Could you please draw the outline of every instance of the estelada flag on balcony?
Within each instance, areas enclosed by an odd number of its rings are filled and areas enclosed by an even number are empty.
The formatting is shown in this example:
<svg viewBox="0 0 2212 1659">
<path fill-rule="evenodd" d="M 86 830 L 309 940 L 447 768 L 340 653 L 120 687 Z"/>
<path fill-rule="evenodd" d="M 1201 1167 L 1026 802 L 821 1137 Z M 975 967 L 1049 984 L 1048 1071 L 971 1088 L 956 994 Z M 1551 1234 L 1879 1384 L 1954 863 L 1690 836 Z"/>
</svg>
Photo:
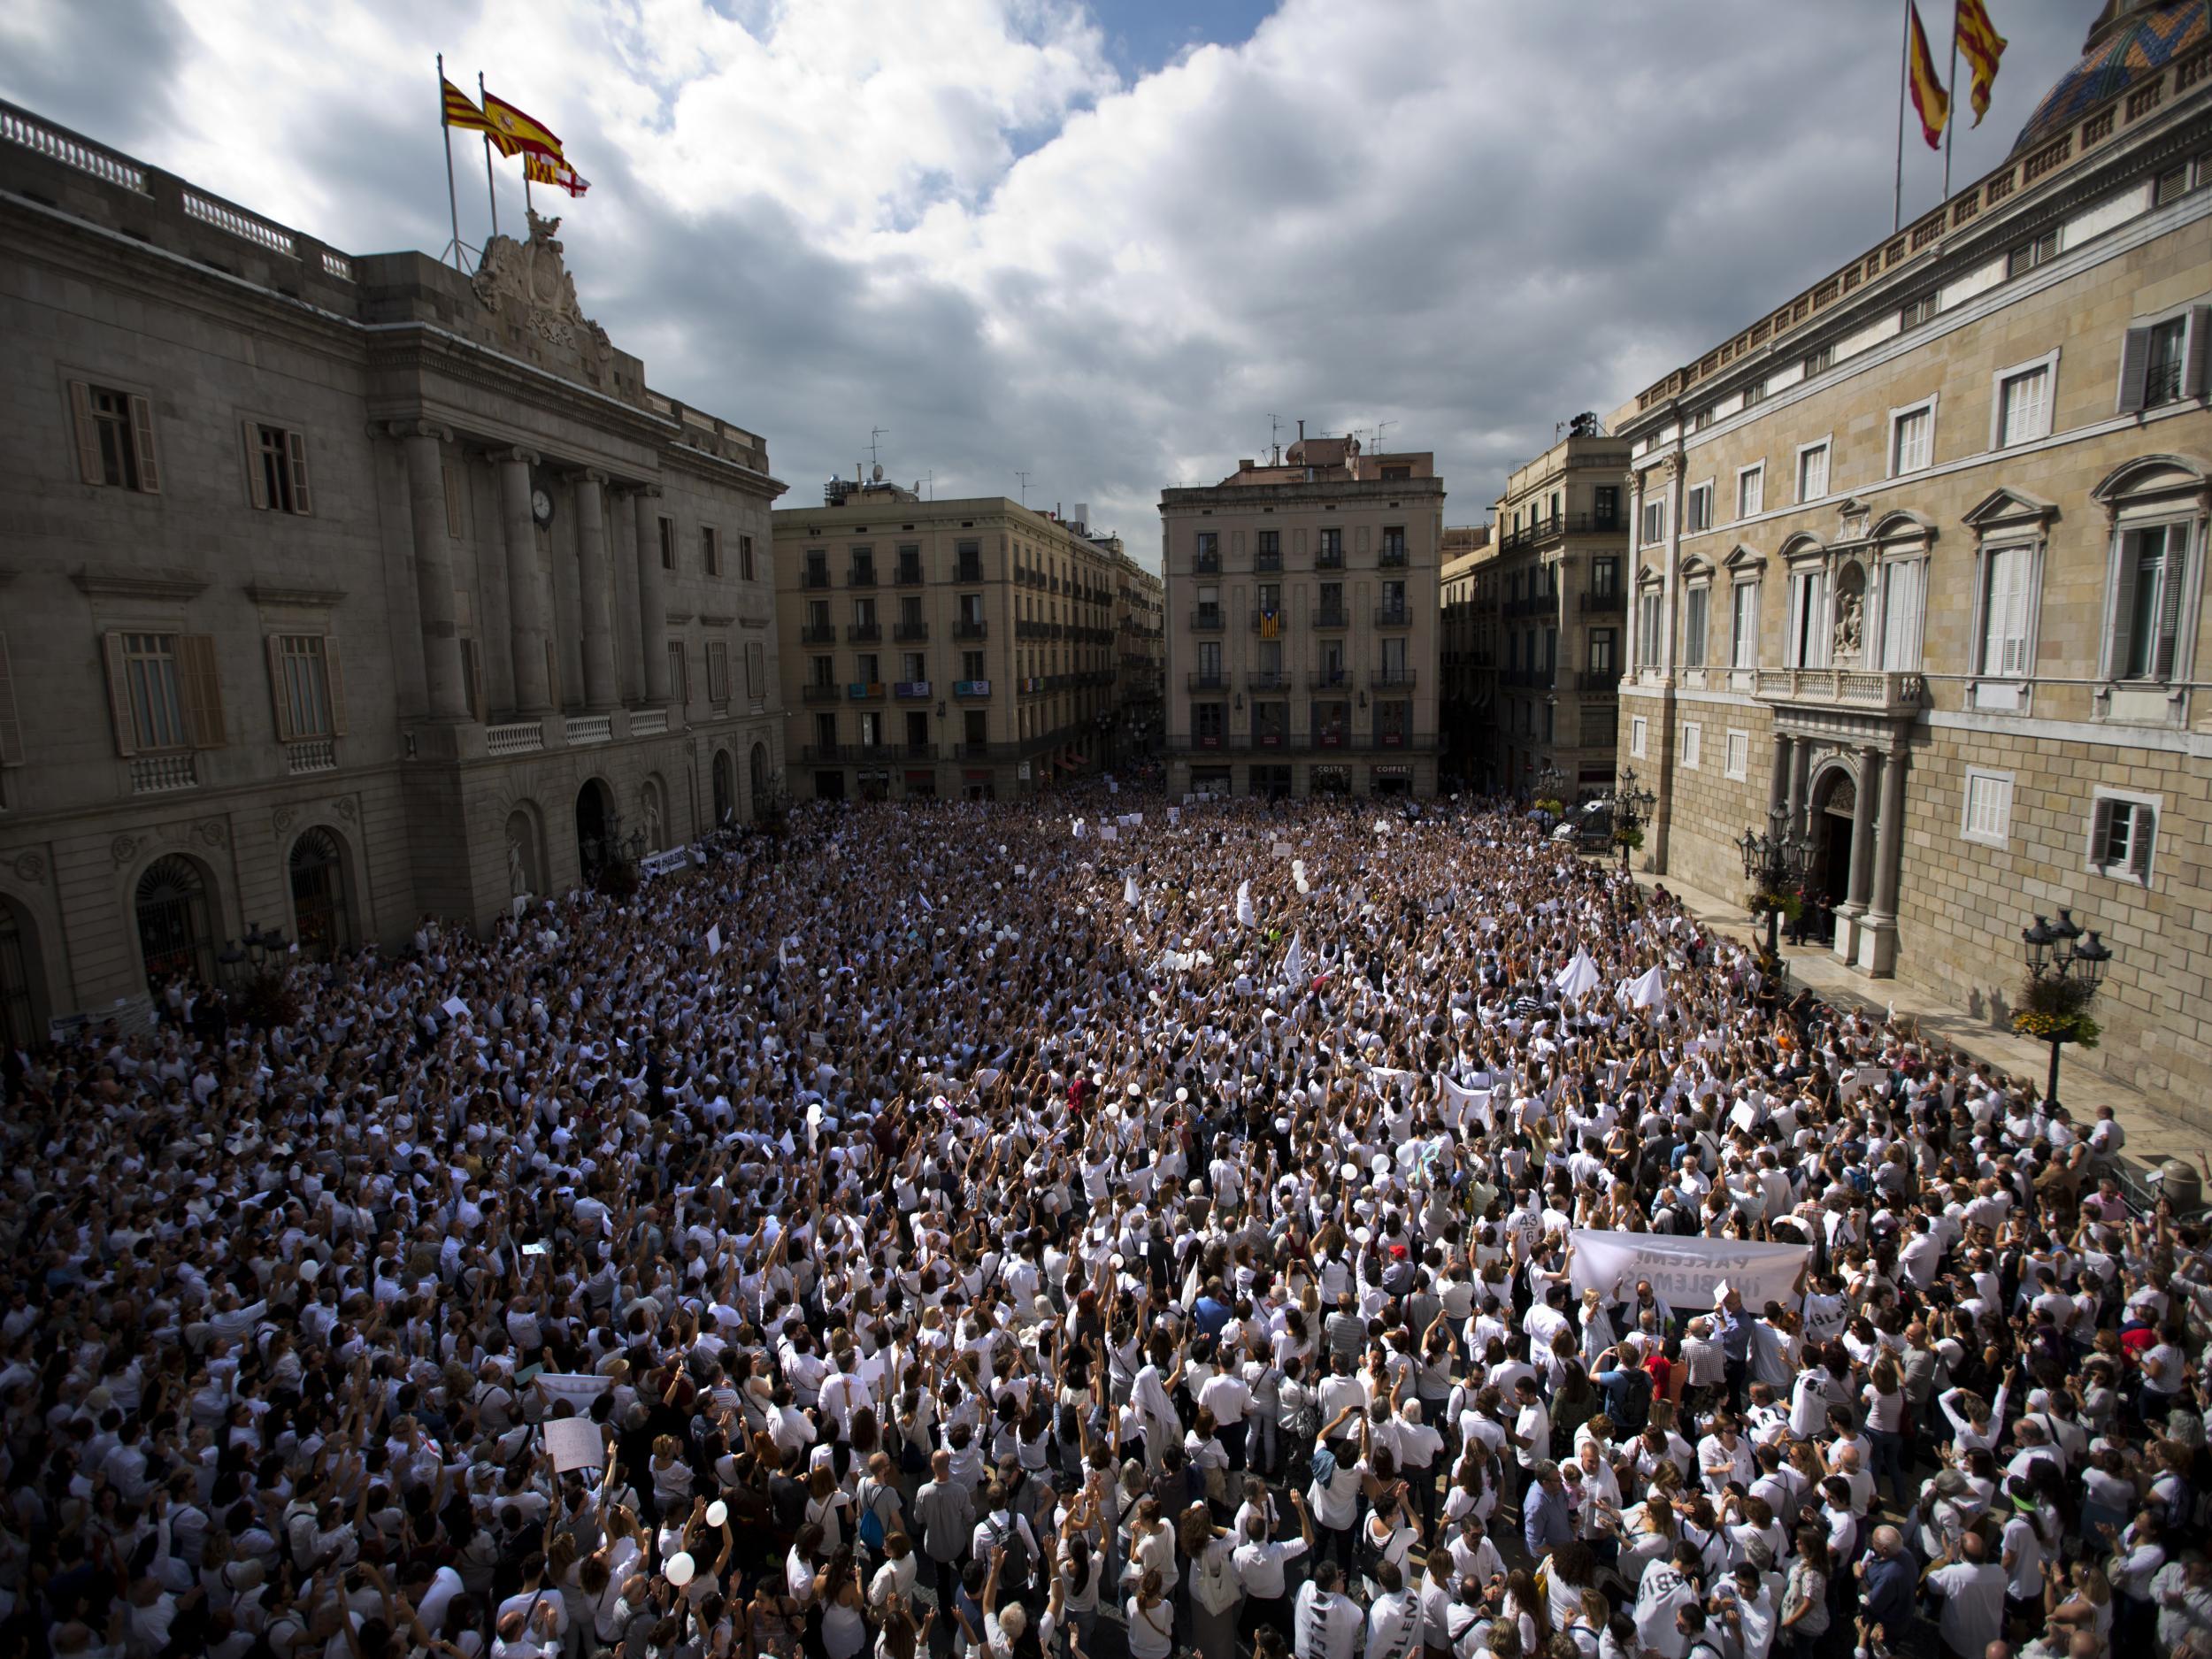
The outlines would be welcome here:
<svg viewBox="0 0 2212 1659">
<path fill-rule="evenodd" d="M 1957 0 L 1955 20 L 1957 49 L 1967 60 L 1971 74 L 1970 102 L 1977 127 L 1990 104 L 1992 87 L 2008 42 L 1995 32 L 1982 0 Z"/>
<path fill-rule="evenodd" d="M 504 148 L 504 142 L 489 119 L 457 86 L 442 76 L 444 125 L 449 127 L 481 131 L 490 134 Z"/>
<path fill-rule="evenodd" d="M 1279 613 L 1278 609 L 1271 607 L 1261 610 L 1259 631 L 1260 638 L 1271 640 L 1277 638 L 1279 633 Z"/>
<path fill-rule="evenodd" d="M 564 161 L 553 161 L 532 152 L 526 152 L 523 157 L 525 177 L 531 181 L 554 186 L 564 189 L 573 197 L 580 197 L 589 188 L 589 181 L 583 179 Z"/>
<path fill-rule="evenodd" d="M 1909 4 L 1908 76 L 1911 99 L 1919 116 L 1925 140 L 1930 148 L 1938 150 L 1949 114 L 1949 97 L 1939 77 L 1916 4 Z"/>
<path fill-rule="evenodd" d="M 565 160 L 560 140 L 549 128 L 525 111 L 485 89 L 483 96 L 483 114 L 488 119 L 494 141 L 506 156 L 519 153 L 537 154 L 557 163 Z"/>
</svg>

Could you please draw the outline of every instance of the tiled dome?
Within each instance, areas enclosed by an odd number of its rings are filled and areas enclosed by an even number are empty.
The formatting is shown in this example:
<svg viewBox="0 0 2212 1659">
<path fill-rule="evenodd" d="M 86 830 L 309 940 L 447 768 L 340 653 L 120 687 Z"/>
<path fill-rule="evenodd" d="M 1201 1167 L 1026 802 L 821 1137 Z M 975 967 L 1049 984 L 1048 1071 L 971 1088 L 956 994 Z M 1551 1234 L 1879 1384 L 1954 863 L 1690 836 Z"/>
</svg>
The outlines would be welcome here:
<svg viewBox="0 0 2212 1659">
<path fill-rule="evenodd" d="M 2115 7 L 2093 34 L 2087 55 L 2047 93 L 2019 134 L 2013 153 L 2034 148 L 2068 128 L 2092 110 L 2191 50 L 2212 41 L 2212 0 L 2170 0 L 2166 3 Z"/>
</svg>

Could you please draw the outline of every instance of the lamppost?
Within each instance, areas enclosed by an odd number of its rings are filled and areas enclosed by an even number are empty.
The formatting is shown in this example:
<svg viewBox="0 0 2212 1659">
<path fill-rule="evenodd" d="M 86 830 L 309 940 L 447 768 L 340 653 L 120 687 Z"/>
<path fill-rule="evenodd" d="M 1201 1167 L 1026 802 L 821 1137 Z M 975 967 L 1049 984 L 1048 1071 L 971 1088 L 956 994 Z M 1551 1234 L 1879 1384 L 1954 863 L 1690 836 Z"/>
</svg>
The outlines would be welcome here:
<svg viewBox="0 0 2212 1659">
<path fill-rule="evenodd" d="M 2073 921 L 2070 910 L 2061 908 L 2054 923 L 2039 914 L 2021 933 L 2030 976 L 2022 1008 L 2013 1016 L 2015 1031 L 2047 1041 L 2051 1051 L 2045 1102 L 2051 1107 L 2059 1104 L 2057 1090 L 2062 1046 L 2069 1041 L 2093 1047 L 2100 1033 L 2088 1012 L 2114 953 L 2102 943 L 2098 930 L 2085 930 Z"/>
<path fill-rule="evenodd" d="M 1641 826 L 1647 821 L 1655 803 L 1655 795 L 1648 789 L 1641 788 L 1632 767 L 1624 766 L 1610 795 L 1607 798 L 1610 811 L 1613 838 L 1620 851 L 1622 874 L 1628 874 L 1631 851 L 1641 843 Z"/>
<path fill-rule="evenodd" d="M 218 963 L 226 972 L 226 977 L 234 981 L 250 963 L 255 978 L 265 969 L 269 958 L 285 949 L 287 942 L 280 929 L 262 930 L 257 923 L 250 923 L 242 940 L 233 940 L 218 956 Z"/>
<path fill-rule="evenodd" d="M 1559 802 L 1560 810 L 1564 811 L 1563 790 L 1566 781 L 1564 773 L 1548 757 L 1533 779 L 1540 801 Z"/>
<path fill-rule="evenodd" d="M 1788 830 L 1788 808 L 1778 803 L 1769 809 L 1769 830 L 1762 834 L 1748 828 L 1736 844 L 1742 855 L 1746 877 L 1755 885 L 1749 906 L 1755 917 L 1763 910 L 1768 922 L 1766 954 L 1770 960 L 1778 957 L 1778 919 L 1783 908 L 1793 891 L 1801 886 L 1812 857 L 1812 843 L 1808 836 Z"/>
</svg>

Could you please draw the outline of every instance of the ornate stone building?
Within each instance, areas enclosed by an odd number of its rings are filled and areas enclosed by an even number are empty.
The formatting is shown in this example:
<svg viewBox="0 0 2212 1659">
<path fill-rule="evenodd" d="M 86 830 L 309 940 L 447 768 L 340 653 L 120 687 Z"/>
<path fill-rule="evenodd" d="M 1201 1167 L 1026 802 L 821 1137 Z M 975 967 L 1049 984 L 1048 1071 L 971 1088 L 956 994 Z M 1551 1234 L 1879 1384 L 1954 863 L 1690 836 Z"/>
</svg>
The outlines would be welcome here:
<svg viewBox="0 0 2212 1659">
<path fill-rule="evenodd" d="M 768 510 L 779 490 L 759 437 L 650 390 L 642 367 L 582 314 L 552 219 L 531 219 L 527 239 L 495 238 L 473 277 L 413 252 L 351 256 L 17 108 L 0 106 L 0 318 L 11 417 L 0 430 L 0 1009 L 10 1041 L 42 1032 L 51 1016 L 132 1009 L 151 983 L 181 972 L 215 980 L 250 930 L 315 953 L 405 936 L 425 913 L 482 926 L 526 895 L 572 888 L 596 861 L 680 845 L 775 787 L 783 765 Z"/>
<path fill-rule="evenodd" d="M 2055 87 L 2001 166 L 1641 393 L 1610 424 L 1632 447 L 1632 664 L 1622 685 L 1619 751 L 1658 792 L 1647 865 L 1721 895 L 1746 889 L 1736 839 L 1775 809 L 1813 844 L 1808 893 L 1833 905 L 1832 950 L 1863 973 L 1917 981 L 2006 1024 L 2022 978 L 2021 928 L 2063 905 L 2117 953 L 2100 1004 L 2108 1066 L 2155 1095 L 2200 1098 L 2212 1081 L 2212 697 L 2204 589 L 2212 447 L 2207 363 L 2212 335 L 2212 20 L 2206 4 L 2111 3 L 2094 25 L 2082 65 Z"/>
</svg>

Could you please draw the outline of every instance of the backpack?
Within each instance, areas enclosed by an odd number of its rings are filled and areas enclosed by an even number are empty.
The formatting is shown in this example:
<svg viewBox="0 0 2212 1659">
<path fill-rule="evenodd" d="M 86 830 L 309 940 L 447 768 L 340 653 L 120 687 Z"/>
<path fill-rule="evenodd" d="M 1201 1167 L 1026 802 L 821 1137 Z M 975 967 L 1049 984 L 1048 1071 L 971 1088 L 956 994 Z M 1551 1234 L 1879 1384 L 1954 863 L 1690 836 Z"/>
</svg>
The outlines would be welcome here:
<svg viewBox="0 0 2212 1659">
<path fill-rule="evenodd" d="M 856 1527 L 856 1537 L 863 1547 L 871 1552 L 879 1554 L 882 1550 L 887 1531 L 876 1503 L 886 1489 L 880 1485 L 872 1481 L 868 1483 L 868 1494 L 863 1502 L 861 1512 Z"/>
<path fill-rule="evenodd" d="M 1010 1519 L 1003 1528 L 987 1518 L 985 1524 L 992 1548 L 1004 1550 L 1004 1559 L 1000 1568 L 999 1581 L 1002 1593 L 1020 1593 L 1027 1587 L 1031 1567 L 1030 1548 L 1018 1525 Z"/>
<path fill-rule="evenodd" d="M 1649 1373 L 1640 1366 L 1631 1368 L 1618 1402 L 1609 1405 L 1609 1413 L 1618 1417 L 1614 1427 L 1624 1434 L 1640 1433 L 1648 1423 L 1653 1386 Z"/>
</svg>

